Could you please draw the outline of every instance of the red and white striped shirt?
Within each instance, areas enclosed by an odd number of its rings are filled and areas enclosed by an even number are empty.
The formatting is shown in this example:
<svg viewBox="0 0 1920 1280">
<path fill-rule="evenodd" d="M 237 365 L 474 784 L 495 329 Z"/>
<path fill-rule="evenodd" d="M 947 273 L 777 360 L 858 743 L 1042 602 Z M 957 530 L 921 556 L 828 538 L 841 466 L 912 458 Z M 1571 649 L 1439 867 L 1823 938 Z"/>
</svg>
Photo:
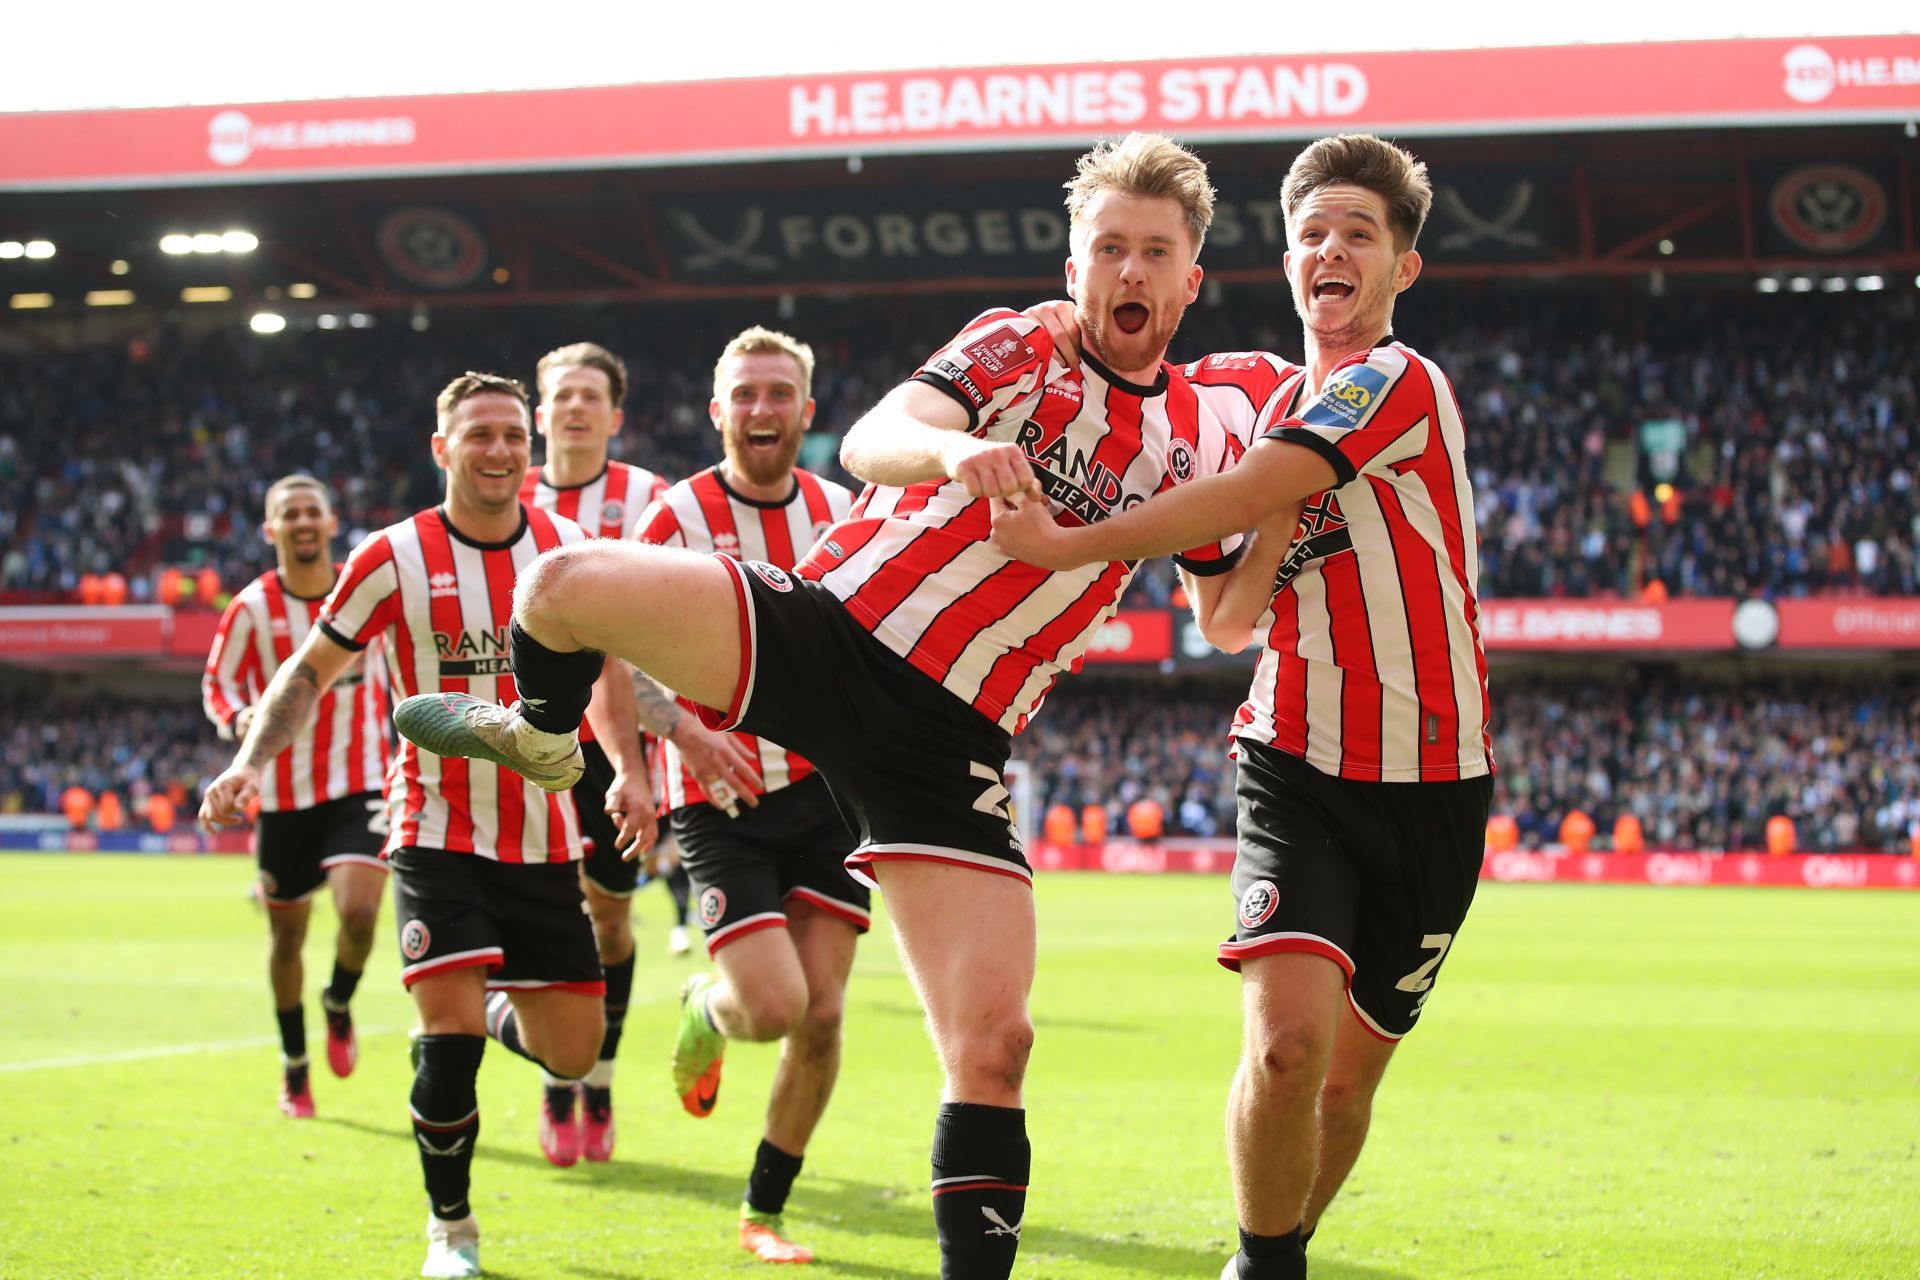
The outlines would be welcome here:
<svg viewBox="0 0 1920 1280">
<path fill-rule="evenodd" d="M 509 704 L 519 696 L 510 671 L 507 635 L 515 576 L 542 552 L 586 538 L 579 526 L 544 511 L 523 509 L 522 527 L 510 540 L 494 544 L 475 543 L 453 527 L 437 507 L 373 534 L 353 552 L 317 623 L 335 641 L 356 649 L 383 635 L 394 684 L 401 696 L 446 690 Z M 510 771 L 486 761 L 438 757 L 403 739 L 388 780 L 389 852 L 410 845 L 470 853 L 503 862 L 568 862 L 582 857 L 581 835 L 572 798 L 543 791 Z"/>
<path fill-rule="evenodd" d="M 580 526 L 589 535 L 623 540 L 632 536 L 642 513 L 668 489 L 669 481 L 648 469 L 610 459 L 600 474 L 580 485 L 556 486 L 547 483 L 542 466 L 528 469 L 519 496 L 523 504 L 558 514 Z"/>
<path fill-rule="evenodd" d="M 1479 634 L 1477 533 L 1471 482 L 1464 463 L 1464 426 L 1451 385 L 1436 364 L 1397 342 L 1353 356 L 1334 369 L 1317 395 L 1306 384 L 1306 370 L 1266 356 L 1208 357 L 1187 370 L 1197 380 L 1232 386 L 1261 401 L 1263 436 L 1309 447 L 1332 464 L 1338 484 L 1309 498 L 1268 610 L 1255 627 L 1264 644 L 1248 699 L 1237 712 L 1233 734 L 1301 757 L 1327 774 L 1363 781 L 1438 781 L 1478 777 L 1492 772 L 1485 656 Z"/>
<path fill-rule="evenodd" d="M 744 497 L 728 486 L 718 467 L 711 467 L 674 486 L 645 514 L 635 538 L 641 542 L 716 552 L 745 561 L 761 561 L 789 571 L 822 534 L 848 515 L 854 496 L 845 487 L 796 467 L 792 494 L 782 502 L 768 502 Z M 705 801 L 707 796 L 671 741 L 663 741 L 654 761 L 655 790 L 661 814 Z M 809 776 L 814 767 L 799 755 L 748 733 L 735 734 L 756 757 L 755 790 L 762 795 Z"/>
<path fill-rule="evenodd" d="M 1055 573 L 1007 558 L 990 545 L 990 505 L 948 479 L 905 487 L 868 486 L 848 519 L 830 530 L 796 571 L 827 586 L 877 639 L 1011 734 L 1021 731 L 1062 672 L 1077 668 L 1096 631 L 1113 615 L 1137 565 L 1112 561 Z M 1225 470 L 1241 449 L 1179 371 L 1164 363 L 1152 386 L 1125 382 L 1087 355 L 1076 370 L 1053 357 L 1052 343 L 1040 325 L 1010 310 L 983 313 L 915 376 L 951 395 L 966 408 L 975 437 L 1020 444 L 1034 466 L 1055 518 L 1066 524 L 1100 521 L 1178 483 Z M 1181 562 L 1201 573 L 1229 568 L 1237 537 L 1188 552 Z"/>
<path fill-rule="evenodd" d="M 260 806 L 263 812 L 295 811 L 352 795 L 382 790 L 391 752 L 386 727 L 390 712 L 385 673 L 377 670 L 378 649 L 356 659 L 318 700 L 313 721 L 299 731 L 261 779 Z M 280 665 L 302 646 L 323 602 L 291 594 L 277 571 L 268 571 L 235 594 L 219 623 L 201 681 L 203 709 L 226 736 L 241 709 L 257 704 Z"/>
</svg>

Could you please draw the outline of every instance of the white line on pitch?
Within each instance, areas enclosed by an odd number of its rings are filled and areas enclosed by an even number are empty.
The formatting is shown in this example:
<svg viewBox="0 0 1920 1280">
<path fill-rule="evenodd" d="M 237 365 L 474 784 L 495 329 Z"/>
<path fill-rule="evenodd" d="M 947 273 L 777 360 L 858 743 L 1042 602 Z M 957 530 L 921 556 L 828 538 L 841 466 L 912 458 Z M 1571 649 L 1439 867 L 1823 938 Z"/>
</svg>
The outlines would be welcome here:
<svg viewBox="0 0 1920 1280">
<path fill-rule="evenodd" d="M 241 1039 L 117 1051 L 98 1054 L 0 1063 L 0 1074 L 46 1069 L 81 1067 L 175 1056 L 181 1056 L 274 1046 L 279 1044 L 278 1036 L 257 1036 Z M 386 1034 L 396 1029 L 381 1027 L 361 1027 L 362 1034 Z"/>
</svg>

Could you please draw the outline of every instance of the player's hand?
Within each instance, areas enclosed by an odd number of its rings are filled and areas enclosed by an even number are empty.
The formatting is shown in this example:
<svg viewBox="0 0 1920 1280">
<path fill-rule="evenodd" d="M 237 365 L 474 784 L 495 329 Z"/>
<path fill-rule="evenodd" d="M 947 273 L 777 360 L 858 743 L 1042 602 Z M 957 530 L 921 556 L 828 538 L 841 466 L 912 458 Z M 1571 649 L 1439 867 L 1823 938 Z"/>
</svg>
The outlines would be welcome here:
<svg viewBox="0 0 1920 1280">
<path fill-rule="evenodd" d="M 1044 501 L 1017 502 L 996 499 L 991 505 L 991 544 L 1005 556 L 1053 571 L 1073 569 L 1087 561 L 1073 552 L 1073 532 L 1058 525 Z"/>
<path fill-rule="evenodd" d="M 697 780 L 713 806 L 737 818 L 739 804 L 757 808 L 760 799 L 755 792 L 755 759 L 743 741 L 734 735 L 710 730 L 694 716 L 689 714 L 684 716 L 670 738 L 693 777 Z"/>
<path fill-rule="evenodd" d="M 1038 499 L 1041 493 L 1030 462 L 1019 446 L 1008 443 L 990 443 L 956 432 L 944 451 L 947 474 L 954 480 L 963 484 L 971 497 L 996 498 L 1029 495 Z"/>
<path fill-rule="evenodd" d="M 211 832 L 244 821 L 246 807 L 259 795 L 259 778 L 256 768 L 236 762 L 228 767 L 206 790 L 198 814 L 199 821 Z"/>
<path fill-rule="evenodd" d="M 616 771 L 605 797 L 605 810 L 618 826 L 616 847 L 624 860 L 632 860 L 645 854 L 656 842 L 658 833 L 654 799 L 644 776 Z"/>
<path fill-rule="evenodd" d="M 1065 300 L 1050 300 L 1027 308 L 1022 314 L 1040 324 L 1051 339 L 1057 356 L 1069 368 L 1078 368 L 1080 361 L 1081 334 L 1074 302 Z"/>
</svg>

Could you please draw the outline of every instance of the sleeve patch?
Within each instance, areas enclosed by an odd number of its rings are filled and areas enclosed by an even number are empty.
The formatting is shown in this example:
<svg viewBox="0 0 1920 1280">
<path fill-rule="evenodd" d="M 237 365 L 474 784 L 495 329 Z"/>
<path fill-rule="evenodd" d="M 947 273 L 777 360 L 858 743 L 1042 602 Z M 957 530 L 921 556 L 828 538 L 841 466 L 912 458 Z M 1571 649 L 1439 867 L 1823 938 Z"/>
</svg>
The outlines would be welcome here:
<svg viewBox="0 0 1920 1280">
<path fill-rule="evenodd" d="M 996 380 L 1038 361 L 1039 355 L 1011 325 L 1002 325 L 964 348 L 964 354 Z"/>
<path fill-rule="evenodd" d="M 946 380 L 969 399 L 976 408 L 984 408 L 989 398 L 971 378 L 969 367 L 943 354 L 932 359 L 927 366 L 929 371 Z"/>
<path fill-rule="evenodd" d="M 1309 425 L 1349 429 L 1356 427 L 1385 391 L 1387 384 L 1386 373 L 1367 365 L 1358 365 L 1338 372 L 1301 416 L 1299 420 Z"/>
</svg>

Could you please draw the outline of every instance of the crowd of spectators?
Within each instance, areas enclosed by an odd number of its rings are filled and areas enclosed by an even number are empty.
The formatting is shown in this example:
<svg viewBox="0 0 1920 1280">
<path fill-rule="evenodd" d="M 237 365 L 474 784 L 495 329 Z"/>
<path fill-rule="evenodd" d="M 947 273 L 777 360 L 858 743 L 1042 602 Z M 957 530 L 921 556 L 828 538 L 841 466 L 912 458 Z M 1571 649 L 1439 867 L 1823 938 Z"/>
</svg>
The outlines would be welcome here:
<svg viewBox="0 0 1920 1280">
<path fill-rule="evenodd" d="M 1437 281 L 1402 300 L 1398 331 L 1452 375 L 1468 428 L 1468 462 L 1476 483 L 1485 597 L 1624 595 L 1795 595 L 1826 591 L 1915 594 L 1920 512 L 1914 486 L 1920 330 L 1912 291 L 1850 296 L 1716 294 L 1666 297 L 1462 289 Z M 954 296 L 936 308 L 912 299 L 810 300 L 790 319 L 763 303 L 682 304 L 672 309 L 450 313 L 418 331 L 403 312 L 373 316 L 373 327 L 260 335 L 167 331 L 117 348 L 0 358 L 0 591 L 44 599 L 72 596 L 83 574 L 125 570 L 132 599 L 148 598 L 151 564 L 208 565 L 230 590 L 263 564 L 256 526 L 265 485 L 287 470 L 310 470 L 337 486 L 346 542 L 435 499 L 441 486 L 424 443 L 434 394 L 454 372 L 479 366 L 526 376 L 550 347 L 588 335 L 625 354 L 634 375 L 616 455 L 679 478 L 716 455 L 706 411 L 714 353 L 744 323 L 782 323 L 816 346 L 818 415 L 803 460 L 832 475 L 838 435 L 983 302 Z M 1282 294 L 1239 289 L 1190 311 L 1172 354 L 1259 346 L 1298 356 Z M 1641 424 L 1652 419 L 1679 423 L 1661 459 L 1641 448 Z M 1156 567 L 1142 585 L 1148 596 L 1164 597 L 1171 577 Z"/>
<path fill-rule="evenodd" d="M 1727 850 L 1765 849 L 1769 818 L 1790 817 L 1801 849 L 1907 851 L 1920 816 L 1920 675 L 1908 672 L 1867 681 L 1837 674 L 1738 674 L 1636 664 L 1603 674 L 1496 669 L 1494 744 L 1497 763 L 1493 812 L 1510 816 L 1525 848 L 1559 843 L 1567 815 L 1579 810 L 1594 824 L 1593 848 L 1608 849 L 1620 815 L 1633 814 L 1649 848 Z M 1080 677 L 1062 684 L 1014 747 L 1029 773 L 1036 814 L 1063 807 L 1079 821 L 1091 807 L 1106 831 L 1123 834 L 1136 801 L 1152 800 L 1169 836 L 1231 836 L 1234 826 L 1233 766 L 1228 757 L 1227 724 L 1245 689 L 1239 678 Z M 225 766 L 233 747 L 217 740 L 191 694 L 127 696 L 35 687 L 0 692 L 0 812 L 60 812 L 64 794 L 76 784 L 96 796 L 114 791 L 136 816 L 153 791 L 171 791 L 179 808 Z"/>
<path fill-rule="evenodd" d="M 98 825 L 104 816 L 97 808 L 109 794 L 130 830 L 146 823 L 149 799 L 156 793 L 168 796 L 169 820 L 188 822 L 203 787 L 225 767 L 232 754 L 232 744 L 218 741 L 195 696 L 104 694 L 76 686 L 55 691 L 39 684 L 0 689 L 0 814 L 66 813 L 69 793 L 77 789 L 89 798 L 89 824 Z"/>
</svg>

